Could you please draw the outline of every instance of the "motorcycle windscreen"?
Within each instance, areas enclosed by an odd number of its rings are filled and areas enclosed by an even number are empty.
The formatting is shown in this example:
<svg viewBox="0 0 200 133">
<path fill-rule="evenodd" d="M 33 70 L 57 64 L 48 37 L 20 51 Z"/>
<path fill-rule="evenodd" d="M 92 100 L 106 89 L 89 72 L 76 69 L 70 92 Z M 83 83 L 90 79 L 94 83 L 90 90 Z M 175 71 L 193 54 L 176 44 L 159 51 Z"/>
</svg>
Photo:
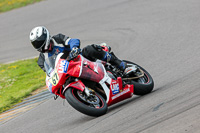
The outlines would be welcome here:
<svg viewBox="0 0 200 133">
<path fill-rule="evenodd" d="M 50 73 L 54 70 L 55 64 L 55 62 L 56 56 L 52 56 L 47 58 L 46 58 L 44 62 L 44 66 L 46 74 L 50 77 Z"/>
</svg>

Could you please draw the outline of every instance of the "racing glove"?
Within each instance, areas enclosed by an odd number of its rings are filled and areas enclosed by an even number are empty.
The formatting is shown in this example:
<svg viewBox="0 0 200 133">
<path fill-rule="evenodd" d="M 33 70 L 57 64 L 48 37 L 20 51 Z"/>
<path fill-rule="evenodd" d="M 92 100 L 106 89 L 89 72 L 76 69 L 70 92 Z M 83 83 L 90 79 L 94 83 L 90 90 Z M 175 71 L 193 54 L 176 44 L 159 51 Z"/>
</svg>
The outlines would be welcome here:
<svg viewBox="0 0 200 133">
<path fill-rule="evenodd" d="M 81 49 L 80 49 L 76 47 L 73 47 L 75 48 L 71 48 L 73 49 L 71 50 L 67 59 L 68 61 L 74 59 L 76 57 L 81 53 Z"/>
</svg>

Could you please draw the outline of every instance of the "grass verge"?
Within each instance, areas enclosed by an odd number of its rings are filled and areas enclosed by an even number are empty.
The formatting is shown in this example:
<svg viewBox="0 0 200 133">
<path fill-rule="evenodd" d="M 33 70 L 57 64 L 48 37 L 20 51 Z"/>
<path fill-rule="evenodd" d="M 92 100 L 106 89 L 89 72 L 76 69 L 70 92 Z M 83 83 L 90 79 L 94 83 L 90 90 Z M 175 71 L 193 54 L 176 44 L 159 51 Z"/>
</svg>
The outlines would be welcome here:
<svg viewBox="0 0 200 133">
<path fill-rule="evenodd" d="M 0 13 L 3 12 L 4 12 L 17 8 L 25 6 L 29 4 L 30 4 L 41 1 L 42 0 L 0 0 Z"/>
<path fill-rule="evenodd" d="M 18 103 L 25 98 L 25 97 L 30 96 L 31 92 L 43 86 L 45 86 L 45 73 L 39 67 L 37 64 L 37 58 L 33 58 L 35 59 L 31 59 L 20 61 L 19 61 L 9 64 L 1 64 L 0 67 L 0 113 L 1 113 L 9 109 L 14 105 Z"/>
</svg>

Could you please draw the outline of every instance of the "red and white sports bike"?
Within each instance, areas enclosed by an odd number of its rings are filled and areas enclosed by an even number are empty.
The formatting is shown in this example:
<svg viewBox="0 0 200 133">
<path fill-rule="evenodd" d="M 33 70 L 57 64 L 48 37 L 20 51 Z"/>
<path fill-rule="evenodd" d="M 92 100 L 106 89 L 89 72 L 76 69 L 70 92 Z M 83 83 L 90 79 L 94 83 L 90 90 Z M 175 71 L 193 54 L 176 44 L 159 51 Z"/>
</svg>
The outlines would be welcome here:
<svg viewBox="0 0 200 133">
<path fill-rule="evenodd" d="M 116 103 L 128 98 L 132 97 L 133 94 L 138 95 L 144 95 L 151 92 L 153 89 L 154 84 L 152 78 L 148 72 L 137 64 L 128 61 L 124 61 L 129 65 L 137 65 L 137 70 L 133 73 L 128 76 L 124 77 L 122 72 L 119 71 L 116 67 L 104 62 L 100 61 L 92 62 L 85 58 L 81 55 L 79 55 L 75 58 L 69 61 L 60 57 L 64 54 L 62 52 L 56 56 L 52 56 L 45 61 L 45 67 L 47 75 L 46 80 L 46 84 L 49 90 L 53 93 L 68 101 L 70 105 L 79 111 L 87 115 L 94 116 L 100 116 L 106 113 L 108 106 Z"/>
</svg>

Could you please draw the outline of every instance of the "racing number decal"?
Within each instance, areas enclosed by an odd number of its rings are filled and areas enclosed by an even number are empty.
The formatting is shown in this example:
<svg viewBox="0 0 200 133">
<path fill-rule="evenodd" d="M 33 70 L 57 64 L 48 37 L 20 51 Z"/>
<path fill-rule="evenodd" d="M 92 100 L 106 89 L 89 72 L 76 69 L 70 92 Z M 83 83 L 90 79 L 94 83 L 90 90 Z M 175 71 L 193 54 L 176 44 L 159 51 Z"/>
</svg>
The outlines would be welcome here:
<svg viewBox="0 0 200 133">
<path fill-rule="evenodd" d="M 50 80 L 51 83 L 55 86 L 58 84 L 59 78 L 57 71 L 55 71 L 51 79 Z"/>
<path fill-rule="evenodd" d="M 55 72 L 52 78 L 52 81 L 54 86 L 57 85 L 58 81 L 58 74 L 56 73 Z"/>
</svg>

